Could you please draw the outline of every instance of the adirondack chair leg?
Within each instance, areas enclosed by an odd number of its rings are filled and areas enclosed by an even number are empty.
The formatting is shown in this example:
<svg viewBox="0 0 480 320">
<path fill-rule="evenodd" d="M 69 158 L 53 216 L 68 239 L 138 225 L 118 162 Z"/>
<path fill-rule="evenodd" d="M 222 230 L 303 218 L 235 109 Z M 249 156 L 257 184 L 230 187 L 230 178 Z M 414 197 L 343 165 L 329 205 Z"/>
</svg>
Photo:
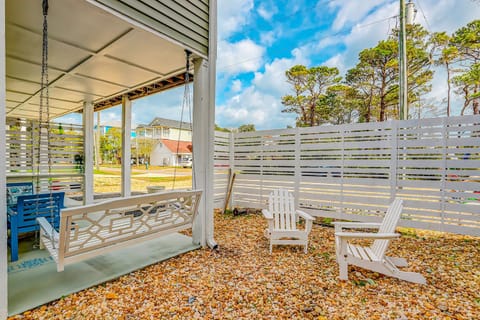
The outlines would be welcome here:
<svg viewBox="0 0 480 320">
<path fill-rule="evenodd" d="M 308 252 L 308 240 L 305 244 L 304 249 L 304 253 L 307 254 Z"/>
<path fill-rule="evenodd" d="M 16 216 L 11 220 L 10 231 L 10 237 L 11 257 L 11 262 L 17 261 L 18 259 L 18 225 L 16 220 Z"/>
<path fill-rule="evenodd" d="M 346 261 L 338 259 L 339 271 L 339 279 L 342 280 L 348 280 L 348 264 Z"/>
<path fill-rule="evenodd" d="M 391 275 L 394 277 L 398 278 L 398 279 L 414 283 L 421 284 L 426 284 L 426 279 L 421 274 L 413 272 L 410 272 L 398 271 Z"/>
<path fill-rule="evenodd" d="M 272 253 L 272 247 L 273 247 L 272 243 L 270 243 L 269 247 L 269 251 L 271 255 Z"/>
<path fill-rule="evenodd" d="M 389 263 L 393 263 L 391 260 L 383 263 L 379 265 L 372 265 L 369 269 L 376 272 L 392 277 L 402 280 L 414 283 L 421 284 L 426 284 L 426 280 L 421 274 L 413 272 L 408 272 L 402 271 L 398 269 L 392 265 L 388 266 Z"/>
<path fill-rule="evenodd" d="M 398 257 L 386 257 L 386 259 L 390 260 L 391 263 L 398 267 L 407 267 L 408 265 L 408 263 L 406 259 Z"/>
<path fill-rule="evenodd" d="M 39 248 L 40 250 L 44 250 L 45 248 L 45 246 L 43 242 L 44 236 L 41 230 L 40 232 Z"/>
</svg>

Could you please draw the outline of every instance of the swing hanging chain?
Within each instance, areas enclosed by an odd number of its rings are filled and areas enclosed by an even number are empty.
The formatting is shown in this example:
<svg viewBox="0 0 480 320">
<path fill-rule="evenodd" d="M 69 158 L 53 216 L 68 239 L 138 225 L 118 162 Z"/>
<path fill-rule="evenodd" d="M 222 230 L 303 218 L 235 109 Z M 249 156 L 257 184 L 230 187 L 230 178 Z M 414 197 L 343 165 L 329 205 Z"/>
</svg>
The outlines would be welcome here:
<svg viewBox="0 0 480 320">
<path fill-rule="evenodd" d="M 51 174 L 52 174 L 51 146 L 50 117 L 49 94 L 49 84 L 48 61 L 49 56 L 48 47 L 48 15 L 49 5 L 48 0 L 43 0 L 42 3 L 43 23 L 42 42 L 42 55 L 40 99 L 39 114 L 38 137 L 39 137 L 37 161 L 37 191 L 39 192 L 41 188 L 40 182 L 41 164 L 41 158 L 42 142 L 44 142 L 47 149 L 48 187 L 50 194 L 49 201 L 51 226 L 52 224 L 51 236 L 54 232 L 55 217 L 54 206 L 56 202 L 53 197 L 52 178 Z M 53 247 L 55 248 L 55 242 L 52 240 Z M 38 200 L 36 203 L 38 212 Z M 46 130 L 45 135 L 42 133 Z"/>
<path fill-rule="evenodd" d="M 179 130 L 176 148 L 177 162 L 178 159 L 180 148 L 181 133 L 183 128 L 183 118 L 185 106 L 188 104 L 189 114 L 191 109 L 190 104 L 190 100 L 189 85 L 190 79 L 189 75 L 190 63 L 190 57 L 192 53 L 188 50 L 185 50 L 186 58 L 186 67 L 184 79 L 185 88 L 184 91 L 184 97 L 183 97 L 181 113 Z M 174 174 L 172 186 L 172 190 L 175 188 L 177 168 L 180 162 L 175 165 L 174 170 Z M 190 118 L 190 130 L 191 128 L 191 116 Z M 192 153 L 192 164 L 193 162 L 193 151 Z"/>
</svg>

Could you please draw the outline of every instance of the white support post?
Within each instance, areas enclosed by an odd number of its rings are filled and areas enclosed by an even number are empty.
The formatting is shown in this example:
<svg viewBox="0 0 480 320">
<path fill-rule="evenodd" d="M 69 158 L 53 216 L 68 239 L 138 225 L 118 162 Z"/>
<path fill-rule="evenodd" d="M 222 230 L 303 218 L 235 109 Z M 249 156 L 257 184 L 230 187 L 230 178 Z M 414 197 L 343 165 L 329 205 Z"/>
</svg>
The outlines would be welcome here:
<svg viewBox="0 0 480 320">
<path fill-rule="evenodd" d="M 229 136 L 229 164 L 231 172 L 231 177 L 233 180 L 233 176 L 235 173 L 235 140 L 234 133 L 230 131 Z M 235 200 L 234 201 L 233 184 L 228 205 L 231 208 L 233 208 Z M 228 185 L 227 188 L 229 187 Z"/>
<path fill-rule="evenodd" d="M 97 114 L 96 128 L 95 141 L 95 165 L 97 170 L 100 170 L 101 159 L 100 152 L 100 139 L 101 133 L 100 122 L 100 111 L 98 111 Z"/>
<path fill-rule="evenodd" d="M 93 170 L 93 161 L 94 139 L 94 107 L 92 102 L 85 102 L 83 110 L 83 119 L 84 141 L 84 189 L 83 191 L 84 195 L 83 200 L 84 204 L 89 204 L 93 203 L 94 197 L 94 186 L 93 179 L 94 181 Z"/>
<path fill-rule="evenodd" d="M 121 163 L 122 173 L 122 189 L 121 191 L 122 197 L 129 197 L 131 194 L 131 129 L 131 102 L 125 94 L 122 98 L 122 159 Z"/>
<path fill-rule="evenodd" d="M 8 286 L 7 282 L 8 276 L 7 269 L 7 214 L 5 209 L 6 207 L 6 192 L 5 188 L 6 184 L 6 166 L 5 161 L 0 161 L 0 208 L 3 208 L 0 211 L 0 293 L 0 319 L 7 319 L 8 299 Z M 5 155 L 6 147 L 6 124 L 5 111 L 6 99 L 5 72 L 5 0 L 0 0 L 0 57 L 2 57 L 0 61 L 0 84 L 0 154 Z"/>
<path fill-rule="evenodd" d="M 193 106 L 193 132 L 192 136 L 193 140 L 193 188 L 203 190 L 202 196 L 197 217 L 194 222 L 193 231 L 193 241 L 205 247 L 209 236 L 213 239 L 213 165 L 214 143 L 214 106 L 210 103 L 209 94 L 209 85 L 208 62 L 200 58 L 194 60 L 194 83 Z"/>
<path fill-rule="evenodd" d="M 215 96 L 217 41 L 217 0 L 210 0 L 209 11 L 209 53 L 208 62 L 200 58 L 194 60 L 194 85 L 193 108 L 193 128 L 192 132 L 193 152 L 193 187 L 199 189 L 203 190 L 202 196 L 197 217 L 193 225 L 193 241 L 203 246 L 207 245 L 212 248 L 218 247 L 213 236 L 214 229 L 213 204 L 213 179 L 214 175 L 213 171 L 214 161 Z"/>
</svg>

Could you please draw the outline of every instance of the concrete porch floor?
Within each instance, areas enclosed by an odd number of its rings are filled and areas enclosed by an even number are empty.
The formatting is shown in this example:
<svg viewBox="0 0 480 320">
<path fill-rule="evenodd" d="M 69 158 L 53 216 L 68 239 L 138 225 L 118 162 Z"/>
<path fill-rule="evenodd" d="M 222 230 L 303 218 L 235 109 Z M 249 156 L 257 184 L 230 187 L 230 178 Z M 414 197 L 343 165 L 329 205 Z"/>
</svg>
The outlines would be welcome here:
<svg viewBox="0 0 480 320">
<path fill-rule="evenodd" d="M 126 248 L 117 250 L 88 260 L 66 266 L 65 271 L 60 273 L 56 271 L 56 264 L 49 256 L 47 250 L 31 250 L 21 253 L 18 261 L 8 264 L 8 315 L 14 315 L 58 299 L 69 294 L 103 283 L 134 271 L 200 247 L 192 243 L 192 238 L 181 234 L 175 233 Z M 24 247 L 33 247 L 27 243 Z"/>
</svg>

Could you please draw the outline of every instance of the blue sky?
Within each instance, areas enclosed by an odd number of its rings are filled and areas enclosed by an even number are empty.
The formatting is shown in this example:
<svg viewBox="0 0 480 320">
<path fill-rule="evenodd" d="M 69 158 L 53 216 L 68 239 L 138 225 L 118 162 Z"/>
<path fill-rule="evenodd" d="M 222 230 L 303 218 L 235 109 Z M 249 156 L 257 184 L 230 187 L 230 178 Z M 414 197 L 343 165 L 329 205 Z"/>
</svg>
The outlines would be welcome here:
<svg viewBox="0 0 480 320">
<path fill-rule="evenodd" d="M 285 80 L 285 71 L 297 63 L 309 66 L 324 65 L 339 67 L 341 74 L 356 64 L 358 54 L 362 49 L 374 46 L 379 40 L 384 39 L 397 22 L 399 0 L 298 0 L 294 1 L 280 0 L 218 0 L 218 49 L 217 74 L 216 123 L 222 127 L 234 128 L 244 124 L 254 124 L 257 129 L 284 128 L 295 123 L 295 115 L 282 113 L 281 96 L 289 93 L 289 87 Z M 480 0 L 414 0 L 417 11 L 415 22 L 421 24 L 430 31 L 446 31 L 450 33 L 469 22 L 480 17 Z M 133 102 L 133 126 L 142 123 L 147 123 L 156 116 L 179 120 L 184 88 L 179 88 Z M 440 105 L 445 94 L 444 71 L 437 70 L 432 92 L 424 99 Z M 102 123 L 116 124 L 120 123 L 120 107 L 102 111 Z M 78 119 L 67 116 L 61 119 L 66 122 L 77 122 Z"/>
</svg>

